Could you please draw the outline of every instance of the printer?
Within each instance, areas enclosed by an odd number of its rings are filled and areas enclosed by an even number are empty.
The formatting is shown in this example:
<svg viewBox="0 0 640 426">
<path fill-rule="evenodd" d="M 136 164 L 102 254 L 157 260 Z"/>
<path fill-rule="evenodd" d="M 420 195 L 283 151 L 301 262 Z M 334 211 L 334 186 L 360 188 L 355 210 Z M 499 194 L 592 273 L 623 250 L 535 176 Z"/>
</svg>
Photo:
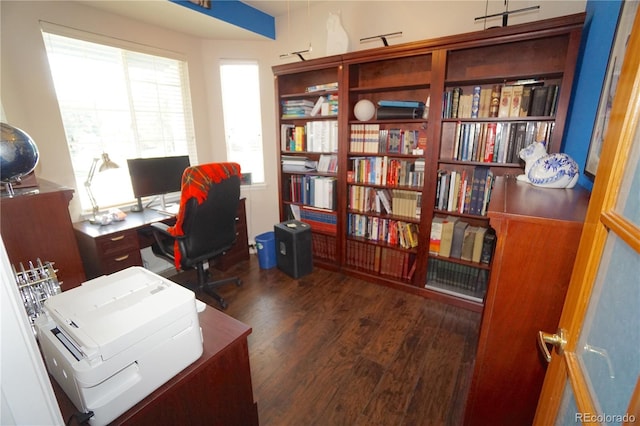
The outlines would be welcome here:
<svg viewBox="0 0 640 426">
<path fill-rule="evenodd" d="M 192 291 L 141 267 L 132 267 L 121 271 L 85 282 L 81 286 L 48 298 L 44 305 L 44 314 L 36 319 L 36 330 L 42 353 L 48 370 L 80 412 L 92 411 L 93 415 L 89 421 L 90 425 L 103 425 L 112 421 L 200 357 L 203 347 L 195 296 Z"/>
</svg>

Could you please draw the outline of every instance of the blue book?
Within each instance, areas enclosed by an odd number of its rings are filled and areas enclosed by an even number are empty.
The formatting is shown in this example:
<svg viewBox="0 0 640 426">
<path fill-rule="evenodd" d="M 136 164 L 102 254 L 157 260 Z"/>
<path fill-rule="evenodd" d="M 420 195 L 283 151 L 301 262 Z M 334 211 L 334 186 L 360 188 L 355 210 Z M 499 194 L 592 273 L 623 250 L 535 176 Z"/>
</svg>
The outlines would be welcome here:
<svg viewBox="0 0 640 426">
<path fill-rule="evenodd" d="M 424 108 L 426 103 L 418 101 L 412 101 L 390 100 L 378 100 L 378 105 L 382 107 L 397 107 L 420 108 Z"/>
</svg>

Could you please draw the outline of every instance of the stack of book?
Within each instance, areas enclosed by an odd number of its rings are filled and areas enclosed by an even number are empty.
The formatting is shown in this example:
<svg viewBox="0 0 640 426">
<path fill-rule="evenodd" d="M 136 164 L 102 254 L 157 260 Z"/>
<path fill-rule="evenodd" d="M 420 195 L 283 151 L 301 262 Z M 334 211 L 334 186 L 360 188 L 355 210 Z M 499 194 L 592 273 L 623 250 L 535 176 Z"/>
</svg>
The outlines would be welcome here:
<svg viewBox="0 0 640 426">
<path fill-rule="evenodd" d="M 329 82 L 331 83 L 326 83 L 315 85 L 309 86 L 306 88 L 306 92 L 332 91 L 337 91 L 339 86 L 337 82 Z"/>
<path fill-rule="evenodd" d="M 304 173 L 307 172 L 316 171 L 318 163 L 305 157 L 299 156 L 282 156 L 281 159 L 283 172 L 300 172 Z"/>
<path fill-rule="evenodd" d="M 422 118 L 425 112 L 426 107 L 425 102 L 409 100 L 378 100 L 378 106 L 376 110 L 376 120 L 399 119 L 415 119 Z"/>
<path fill-rule="evenodd" d="M 335 212 L 331 212 L 324 209 L 321 209 L 308 206 L 301 206 L 300 211 L 300 219 L 301 221 L 309 224 L 314 231 L 318 231 L 330 233 L 335 235 L 337 224 L 337 216 Z"/>
<path fill-rule="evenodd" d="M 289 100 L 282 101 L 282 119 L 297 118 L 309 116 L 311 112 L 314 105 L 313 101 L 306 99 L 293 99 Z"/>
</svg>

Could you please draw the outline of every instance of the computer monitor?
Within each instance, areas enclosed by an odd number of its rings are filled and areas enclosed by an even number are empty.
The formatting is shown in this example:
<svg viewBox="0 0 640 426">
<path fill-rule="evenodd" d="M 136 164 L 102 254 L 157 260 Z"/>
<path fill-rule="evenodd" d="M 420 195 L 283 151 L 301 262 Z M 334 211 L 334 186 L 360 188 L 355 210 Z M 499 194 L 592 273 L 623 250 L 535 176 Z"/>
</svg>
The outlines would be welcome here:
<svg viewBox="0 0 640 426">
<path fill-rule="evenodd" d="M 163 195 L 168 193 L 181 191 L 182 176 L 185 169 L 190 166 L 189 158 L 186 154 L 182 156 L 176 156 L 149 158 L 143 158 L 127 159 L 127 162 L 134 195 L 138 201 L 137 206 L 132 207 L 132 211 L 142 211 L 142 198 L 145 197 Z M 164 204 L 164 197 L 162 201 Z"/>
</svg>

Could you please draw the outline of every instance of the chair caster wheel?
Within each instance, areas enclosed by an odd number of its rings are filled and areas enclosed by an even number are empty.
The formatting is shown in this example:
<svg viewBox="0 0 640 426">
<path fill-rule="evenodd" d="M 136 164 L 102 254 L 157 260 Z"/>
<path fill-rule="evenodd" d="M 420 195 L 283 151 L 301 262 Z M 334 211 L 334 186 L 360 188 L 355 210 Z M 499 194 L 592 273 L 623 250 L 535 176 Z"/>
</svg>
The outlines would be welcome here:
<svg viewBox="0 0 640 426">
<path fill-rule="evenodd" d="M 226 309 L 228 306 L 227 302 L 225 301 L 220 301 L 220 303 L 219 303 L 222 310 L 226 310 Z"/>
<path fill-rule="evenodd" d="M 239 279 L 236 281 L 236 285 L 239 287 L 242 286 L 243 283 L 241 279 Z"/>
</svg>

